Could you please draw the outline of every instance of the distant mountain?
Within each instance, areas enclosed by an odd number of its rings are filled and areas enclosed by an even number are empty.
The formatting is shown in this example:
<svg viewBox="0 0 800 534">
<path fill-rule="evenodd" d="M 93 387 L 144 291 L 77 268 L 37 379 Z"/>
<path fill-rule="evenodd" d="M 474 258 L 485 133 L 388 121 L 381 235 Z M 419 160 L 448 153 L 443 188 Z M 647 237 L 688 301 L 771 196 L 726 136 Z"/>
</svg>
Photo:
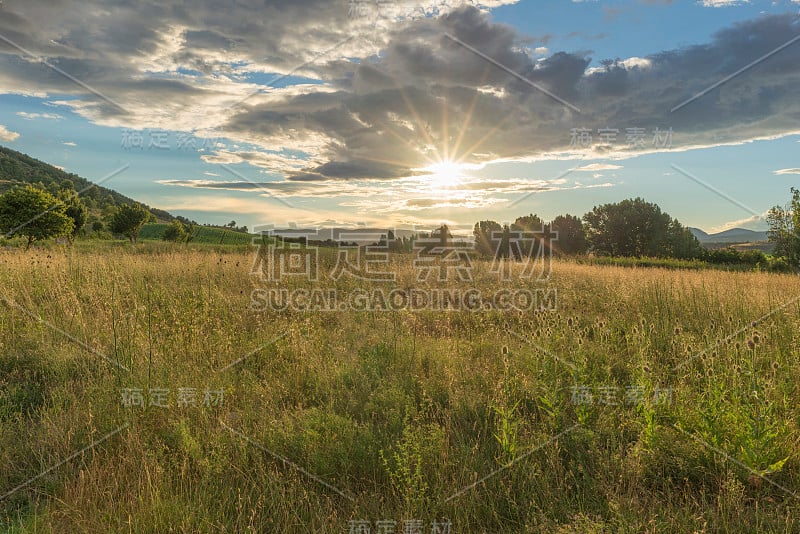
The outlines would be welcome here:
<svg viewBox="0 0 800 534">
<path fill-rule="evenodd" d="M 702 230 L 697 228 L 689 227 L 690 232 L 702 243 L 704 241 L 709 237 L 709 234 L 708 234 Z"/>
<path fill-rule="evenodd" d="M 719 233 L 709 234 L 697 228 L 688 228 L 701 243 L 727 243 L 731 244 L 740 243 L 747 243 L 767 241 L 768 236 L 766 231 L 756 231 L 740 228 L 734 228 Z"/>
<path fill-rule="evenodd" d="M 91 211 L 101 212 L 109 206 L 132 203 L 136 201 L 111 189 L 98 185 L 93 186 L 92 182 L 73 173 L 66 172 L 56 167 L 9 148 L 0 146 L 0 194 L 20 184 L 38 184 L 52 193 L 56 193 L 64 187 L 71 183 L 73 190 L 80 192 L 80 196 Z M 154 216 L 163 221 L 170 221 L 175 218 L 166 211 L 150 207 L 145 205 Z"/>
</svg>

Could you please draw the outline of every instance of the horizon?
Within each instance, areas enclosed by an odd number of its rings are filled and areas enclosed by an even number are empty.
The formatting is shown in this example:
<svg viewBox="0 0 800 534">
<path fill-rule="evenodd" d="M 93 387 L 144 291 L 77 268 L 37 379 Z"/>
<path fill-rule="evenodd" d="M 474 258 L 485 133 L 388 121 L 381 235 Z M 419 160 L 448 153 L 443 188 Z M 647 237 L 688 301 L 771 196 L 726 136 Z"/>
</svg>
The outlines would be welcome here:
<svg viewBox="0 0 800 534">
<path fill-rule="evenodd" d="M 296 223 L 291 222 L 282 228 L 272 224 L 253 227 L 243 226 L 248 229 L 248 233 L 255 234 L 262 234 L 270 232 L 294 232 L 309 231 L 320 232 L 342 230 L 348 230 L 360 232 L 379 231 L 403 232 L 408 235 L 430 232 L 437 229 L 433 227 L 374 226 L 356 225 L 345 225 L 313 226 L 298 227 Z M 696 230 L 709 237 L 741 231 L 766 234 L 767 230 L 755 230 L 742 227 L 734 227 L 714 232 L 710 232 L 698 227 L 683 225 L 690 230 Z M 205 226 L 214 226 L 222 228 L 230 228 L 230 222 L 225 224 L 216 222 L 198 221 L 192 220 L 193 223 Z M 470 237 L 472 228 L 466 227 L 461 227 L 462 232 L 467 231 L 466 234 L 454 234 L 453 237 Z M 70 173 L 70 171 L 42 160 L 34 158 L 41 163 L 55 168 L 66 173 Z M 501 224 L 512 224 L 511 220 L 506 221 L 495 221 Z M 553 219 L 543 219 L 543 224 L 549 224 Z M 160 206 L 148 206 L 153 209 L 161 210 Z M 91 183 L 95 186 L 104 187 L 103 185 Z M 10 149 L 10 147 L 4 147 L 0 144 L 0 148 Z M 558 215 L 574 215 L 568 213 Z M 23 153 L 20 153 L 26 156 L 33 157 Z M 131 200 L 139 202 L 136 198 Z M 174 218 L 175 214 L 170 213 Z M 520 214 L 516 216 L 525 216 Z M 81 178 L 86 178 L 78 175 Z"/>
</svg>

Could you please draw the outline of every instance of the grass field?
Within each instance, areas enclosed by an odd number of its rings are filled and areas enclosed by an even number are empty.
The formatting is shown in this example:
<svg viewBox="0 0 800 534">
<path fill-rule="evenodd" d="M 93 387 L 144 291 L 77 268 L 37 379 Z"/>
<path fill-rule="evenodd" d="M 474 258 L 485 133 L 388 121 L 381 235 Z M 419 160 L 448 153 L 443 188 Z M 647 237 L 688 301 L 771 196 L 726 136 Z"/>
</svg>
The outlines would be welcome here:
<svg viewBox="0 0 800 534">
<path fill-rule="evenodd" d="M 245 248 L 207 248 L 148 243 L 137 246 L 0 253 L 0 530 L 19 532 L 352 532 L 360 521 L 395 521 L 398 533 L 418 519 L 426 533 L 449 520 L 452 532 L 799 532 L 800 281 L 796 275 L 586 265 L 556 261 L 548 285 L 558 290 L 557 311 L 254 312 L 250 295 L 262 282 L 250 274 L 254 254 Z M 409 258 L 394 259 L 403 288 L 414 284 Z M 490 288 L 487 265 L 477 263 L 474 286 Z M 342 281 L 343 287 L 362 287 L 362 282 Z"/>
</svg>

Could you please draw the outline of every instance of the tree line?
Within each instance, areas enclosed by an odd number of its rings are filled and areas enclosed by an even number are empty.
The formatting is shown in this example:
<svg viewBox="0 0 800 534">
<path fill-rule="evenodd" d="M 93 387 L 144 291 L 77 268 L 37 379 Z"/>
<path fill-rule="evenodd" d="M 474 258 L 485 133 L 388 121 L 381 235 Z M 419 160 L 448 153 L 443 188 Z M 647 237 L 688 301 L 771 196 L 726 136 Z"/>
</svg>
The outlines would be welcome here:
<svg viewBox="0 0 800 534">
<path fill-rule="evenodd" d="M 689 229 L 654 204 L 638 198 L 596 206 L 582 217 L 569 214 L 558 216 L 548 223 L 535 214 L 519 217 L 508 226 L 492 220 L 479 221 L 474 225 L 473 234 L 476 252 L 491 257 L 499 250 L 508 250 L 511 235 L 534 235 L 527 246 L 544 247 L 555 255 L 576 255 L 593 254 L 598 256 L 667 258 L 707 261 L 713 263 L 748 263 L 778 270 L 787 270 L 800 267 L 800 189 L 790 188 L 791 198 L 785 206 L 775 206 L 768 212 L 769 240 L 775 247 L 771 257 L 758 251 L 740 252 L 730 249 L 720 251 L 705 249 Z M 34 183 L 12 188 L 0 196 L 0 230 L 5 237 L 25 237 L 27 249 L 36 241 L 63 236 L 71 243 L 89 222 L 89 211 L 82 197 L 68 183 L 54 194 Z M 155 218 L 151 210 L 139 203 L 131 202 L 118 205 L 109 211 L 105 226 L 99 219 L 91 222 L 92 231 L 99 231 L 106 227 L 110 232 L 123 235 L 135 244 L 142 226 Z M 180 242 L 189 240 L 196 223 L 183 217 L 174 217 L 164 232 L 163 239 Z M 385 238 L 390 250 L 407 253 L 413 249 L 415 238 L 397 238 L 390 232 Z M 439 237 L 445 244 L 452 236 L 445 225 L 426 237 Z M 224 228 L 247 233 L 247 227 L 237 227 L 234 220 Z M 529 254 L 532 250 L 521 250 L 520 253 Z"/>
<path fill-rule="evenodd" d="M 800 268 L 800 191 L 791 187 L 791 199 L 787 205 L 774 207 L 768 212 L 767 221 L 769 226 L 768 239 L 774 246 L 773 254 L 769 256 L 760 251 L 738 251 L 734 249 L 709 250 L 702 246 L 692 232 L 653 203 L 637 198 L 596 206 L 582 217 L 567 214 L 558 216 L 548 223 L 535 214 L 518 217 L 511 225 L 500 225 L 497 221 L 487 220 L 476 222 L 473 232 L 477 250 L 487 256 L 498 250 L 500 236 L 523 232 L 539 233 L 541 246 L 547 247 L 554 255 L 581 255 L 590 253 L 598 256 L 647 258 L 669 258 L 685 260 L 698 260 L 720 264 L 749 264 L 779 271 L 785 271 Z"/>
</svg>

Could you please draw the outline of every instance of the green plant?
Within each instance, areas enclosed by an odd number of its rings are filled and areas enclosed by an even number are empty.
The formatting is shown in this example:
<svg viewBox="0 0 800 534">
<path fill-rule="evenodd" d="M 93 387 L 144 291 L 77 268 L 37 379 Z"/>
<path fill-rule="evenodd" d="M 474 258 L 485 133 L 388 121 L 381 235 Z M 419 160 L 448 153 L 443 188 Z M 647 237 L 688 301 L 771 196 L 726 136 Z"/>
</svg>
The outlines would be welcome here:
<svg viewBox="0 0 800 534">
<path fill-rule="evenodd" d="M 69 234 L 74 230 L 73 219 L 66 214 L 67 205 L 46 191 L 28 185 L 15 188 L 0 196 L 0 230 L 8 237 L 15 235 L 27 237 L 26 250 L 36 241 Z"/>
<path fill-rule="evenodd" d="M 493 434 L 501 449 L 501 456 L 497 459 L 501 465 L 512 462 L 516 459 L 517 451 L 517 439 L 520 423 L 516 415 L 516 412 L 519 405 L 519 401 L 510 407 L 498 406 L 494 406 L 493 409 L 498 421 L 496 425 L 497 429 Z"/>
</svg>

